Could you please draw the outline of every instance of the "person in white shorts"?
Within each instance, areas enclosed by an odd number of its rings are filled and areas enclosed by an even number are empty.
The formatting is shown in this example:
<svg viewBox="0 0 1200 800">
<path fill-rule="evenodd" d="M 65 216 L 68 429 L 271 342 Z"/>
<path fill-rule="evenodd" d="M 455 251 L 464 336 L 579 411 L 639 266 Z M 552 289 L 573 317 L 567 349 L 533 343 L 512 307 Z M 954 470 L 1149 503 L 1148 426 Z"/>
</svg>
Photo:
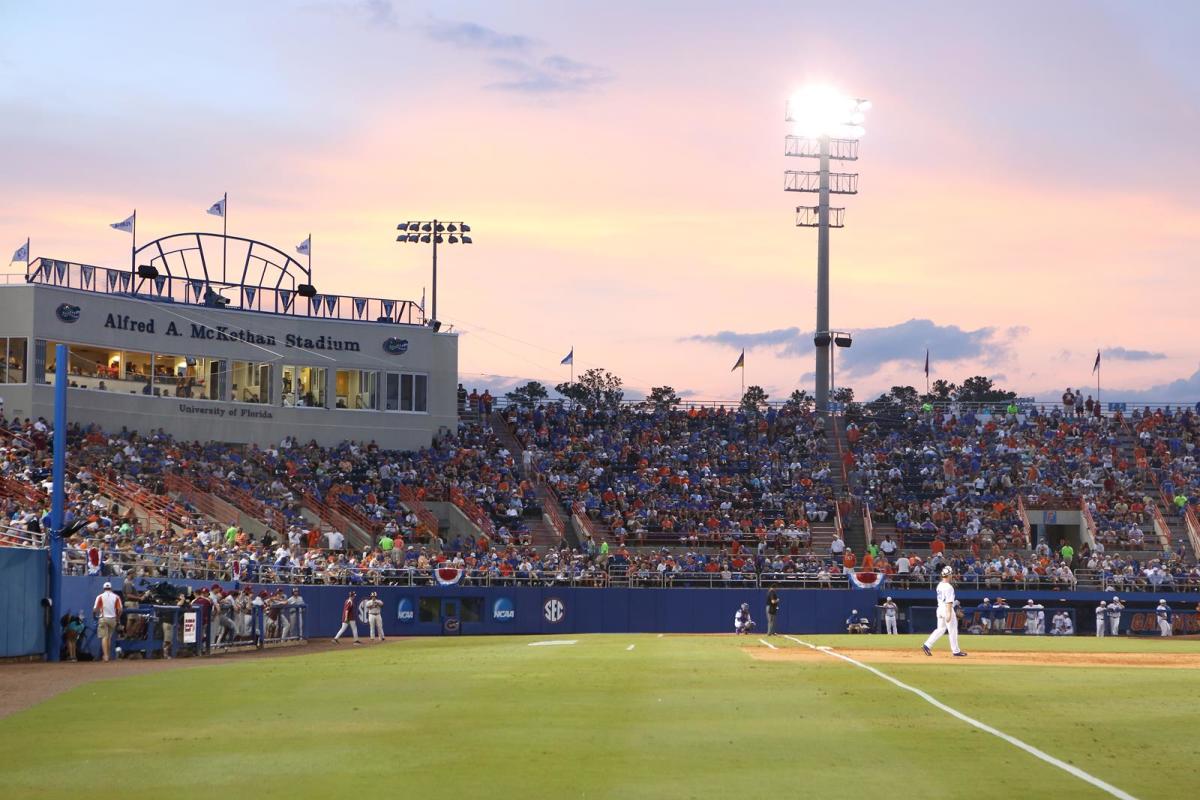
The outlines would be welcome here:
<svg viewBox="0 0 1200 800">
<path fill-rule="evenodd" d="M 958 634 L 958 620 L 955 611 L 955 592 L 951 580 L 953 569 L 949 566 L 944 566 L 941 572 L 941 581 L 937 588 L 937 627 L 922 646 L 923 652 L 928 656 L 932 656 L 932 647 L 943 634 L 948 634 L 953 657 L 964 657 L 968 654 L 959 649 Z"/>
</svg>

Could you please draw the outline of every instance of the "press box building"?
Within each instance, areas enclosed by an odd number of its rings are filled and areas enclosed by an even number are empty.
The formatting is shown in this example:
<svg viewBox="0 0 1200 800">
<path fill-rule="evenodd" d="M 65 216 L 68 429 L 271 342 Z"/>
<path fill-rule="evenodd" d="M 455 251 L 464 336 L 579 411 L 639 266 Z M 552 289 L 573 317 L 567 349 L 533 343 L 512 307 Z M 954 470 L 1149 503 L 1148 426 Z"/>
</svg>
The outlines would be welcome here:
<svg viewBox="0 0 1200 800">
<path fill-rule="evenodd" d="M 455 429 L 457 414 L 457 336 L 425 323 L 423 307 L 411 301 L 327 294 L 314 287 L 310 269 L 272 246 L 239 237 L 191 233 L 168 236 L 137 248 L 129 268 L 100 267 L 46 258 L 31 260 L 24 276 L 11 276 L 0 288 L 0 396 L 6 416 L 53 418 L 56 344 L 69 346 L 69 420 L 143 432 L 162 429 L 179 439 L 270 445 L 288 436 L 332 446 L 345 440 L 374 441 L 386 448 L 413 449 L 428 445 L 437 433 Z"/>
</svg>

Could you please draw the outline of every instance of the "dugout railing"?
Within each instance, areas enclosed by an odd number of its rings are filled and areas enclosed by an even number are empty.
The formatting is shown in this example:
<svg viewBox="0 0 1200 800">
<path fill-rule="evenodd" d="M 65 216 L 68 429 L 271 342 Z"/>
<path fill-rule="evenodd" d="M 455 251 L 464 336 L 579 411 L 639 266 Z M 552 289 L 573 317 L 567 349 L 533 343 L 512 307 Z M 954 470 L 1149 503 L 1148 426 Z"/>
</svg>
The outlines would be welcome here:
<svg viewBox="0 0 1200 800">
<path fill-rule="evenodd" d="M 159 657 L 204 656 L 233 651 L 296 644 L 306 641 L 305 626 L 306 606 L 297 604 L 256 606 L 241 620 L 237 611 L 227 614 L 213 614 L 212 608 L 199 605 L 165 605 L 132 603 L 125 606 L 114 638 L 114 648 L 120 647 L 121 656 L 139 655 L 144 658 Z M 85 625 L 78 641 L 79 652 L 99 652 L 95 619 L 81 609 L 78 617 Z"/>
</svg>

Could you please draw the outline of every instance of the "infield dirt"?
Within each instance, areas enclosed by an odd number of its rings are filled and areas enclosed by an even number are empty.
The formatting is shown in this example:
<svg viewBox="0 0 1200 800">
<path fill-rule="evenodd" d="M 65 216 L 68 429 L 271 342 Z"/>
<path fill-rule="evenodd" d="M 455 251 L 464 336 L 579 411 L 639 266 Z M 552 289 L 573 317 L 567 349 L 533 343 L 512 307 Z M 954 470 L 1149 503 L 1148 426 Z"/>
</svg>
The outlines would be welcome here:
<svg viewBox="0 0 1200 800">
<path fill-rule="evenodd" d="M 1070 667 L 1200 668 L 1200 654 L 1025 652 L 1001 651 L 976 651 L 964 659 L 953 659 L 955 664 L 974 665 L 1002 665 Z M 918 650 L 835 648 L 836 652 L 865 663 L 931 663 L 952 660 L 948 651 L 936 651 L 932 658 Z M 829 661 L 828 653 L 803 647 L 786 647 L 774 650 L 758 647 L 744 647 L 744 651 L 756 659 L 766 661 Z"/>
</svg>

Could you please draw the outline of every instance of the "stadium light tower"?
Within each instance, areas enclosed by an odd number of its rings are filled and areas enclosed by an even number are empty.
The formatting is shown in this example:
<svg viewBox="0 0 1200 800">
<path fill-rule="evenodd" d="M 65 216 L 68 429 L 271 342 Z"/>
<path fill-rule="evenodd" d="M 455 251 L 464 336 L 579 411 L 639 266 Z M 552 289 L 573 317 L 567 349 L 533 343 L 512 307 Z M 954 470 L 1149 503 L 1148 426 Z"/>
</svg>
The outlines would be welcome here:
<svg viewBox="0 0 1200 800">
<path fill-rule="evenodd" d="M 436 328 L 440 327 L 437 312 L 437 248 L 439 244 L 472 244 L 472 237 L 468 235 L 471 231 L 470 226 L 460 221 L 452 222 L 445 222 L 434 219 L 427 221 L 410 221 L 398 224 L 397 229 L 400 233 L 395 240 L 399 243 L 432 243 L 432 289 L 431 293 L 432 313 L 427 319 L 427 323 Z"/>
<path fill-rule="evenodd" d="M 830 172 L 830 161 L 856 161 L 858 157 L 858 141 L 866 132 L 862 126 L 870 101 L 844 95 L 829 87 L 813 86 L 799 91 L 790 98 L 784 118 L 793 129 L 785 138 L 785 156 L 818 159 L 817 171 L 785 171 L 785 191 L 817 193 L 817 206 L 797 206 L 797 227 L 814 227 L 818 229 L 817 268 L 817 316 L 814 340 L 816 355 L 816 405 L 819 412 L 828 412 L 831 380 L 830 363 L 831 330 L 829 316 L 829 229 L 844 227 L 844 207 L 830 208 L 830 194 L 857 194 L 858 173 Z"/>
</svg>

